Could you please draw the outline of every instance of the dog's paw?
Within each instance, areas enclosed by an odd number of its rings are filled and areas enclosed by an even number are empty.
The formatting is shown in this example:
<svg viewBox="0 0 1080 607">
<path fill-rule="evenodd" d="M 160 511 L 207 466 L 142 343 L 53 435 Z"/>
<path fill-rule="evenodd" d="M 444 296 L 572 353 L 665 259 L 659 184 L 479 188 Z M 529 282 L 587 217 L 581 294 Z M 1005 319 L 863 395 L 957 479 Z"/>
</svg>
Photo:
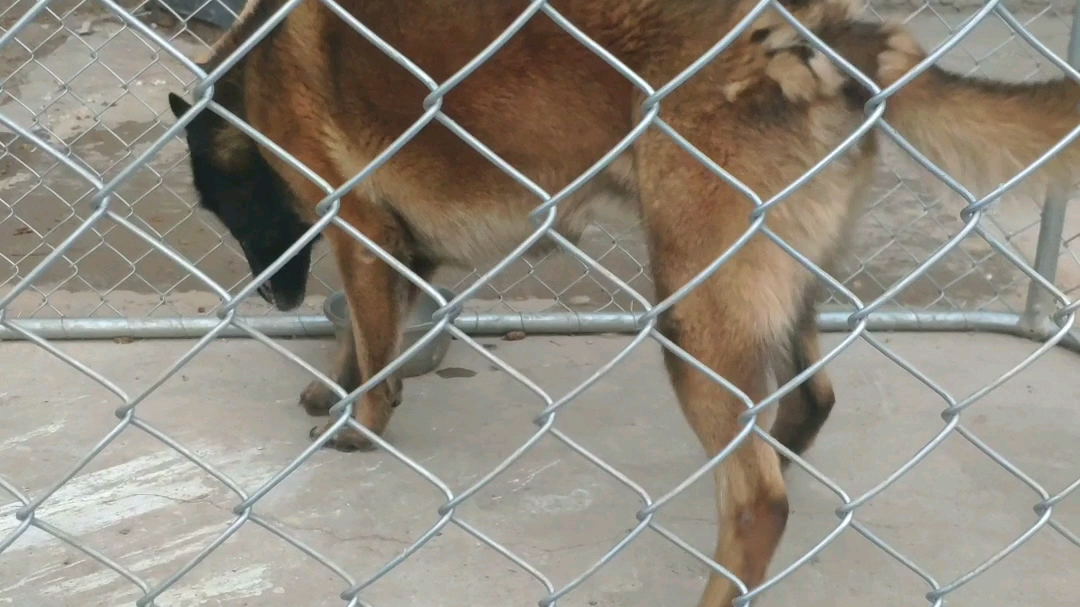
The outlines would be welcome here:
<svg viewBox="0 0 1080 607">
<path fill-rule="evenodd" d="M 889 86 L 901 78 L 922 61 L 926 58 L 927 54 L 922 47 L 901 24 L 892 24 L 882 29 L 889 37 L 887 41 L 887 49 L 881 52 L 877 57 L 878 69 L 876 76 L 877 84 L 883 88 Z"/>
<path fill-rule="evenodd" d="M 328 415 L 330 408 L 341 399 L 322 382 L 318 380 L 313 380 L 303 391 L 299 398 L 299 403 L 309 415 L 319 417 Z"/>
<path fill-rule="evenodd" d="M 344 452 L 371 451 L 376 449 L 376 445 L 361 433 L 350 426 L 344 426 L 324 444 L 324 447 Z M 313 440 L 317 439 L 330 430 L 335 422 L 331 421 L 321 426 L 312 427 L 309 433 L 309 438 Z"/>
</svg>

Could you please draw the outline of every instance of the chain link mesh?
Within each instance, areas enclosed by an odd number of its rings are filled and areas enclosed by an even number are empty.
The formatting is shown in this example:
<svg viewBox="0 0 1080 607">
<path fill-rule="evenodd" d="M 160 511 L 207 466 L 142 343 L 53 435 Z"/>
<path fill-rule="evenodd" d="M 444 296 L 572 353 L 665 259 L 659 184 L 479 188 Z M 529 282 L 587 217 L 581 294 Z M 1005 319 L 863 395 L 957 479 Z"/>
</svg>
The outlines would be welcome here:
<svg viewBox="0 0 1080 607">
<path fill-rule="evenodd" d="M 615 222 L 596 224 L 579 249 L 542 225 L 533 238 L 553 237 L 564 249 L 534 262 L 511 257 L 471 273 L 442 273 L 437 281 L 456 290 L 471 308 L 488 313 L 636 312 L 643 322 L 628 343 L 612 350 L 610 361 L 561 394 L 544 387 L 443 316 L 415 348 L 446 331 L 543 403 L 532 431 L 507 457 L 463 483 L 451 483 L 432 471 L 433 467 L 365 429 L 350 418 L 356 398 L 404 362 L 405 354 L 338 404 L 339 424 L 360 431 L 439 496 L 435 516 L 417 526 L 395 556 L 373 571 L 350 572 L 257 508 L 296 473 L 311 466 L 325 436 L 259 480 L 227 473 L 203 453 L 139 414 L 139 405 L 227 332 L 243 334 L 315 377 L 327 379 L 321 372 L 250 324 L 254 316 L 279 314 L 249 297 L 255 287 L 242 254 L 220 226 L 195 207 L 185 147 L 163 105 L 164 91 L 198 83 L 183 61 L 206 49 L 220 32 L 150 1 L 19 0 L 0 12 L 0 319 L 5 330 L 56 357 L 117 397 L 116 424 L 72 467 L 54 473 L 49 487 L 26 490 L 0 476 L 0 561 L 44 532 L 137 587 L 127 605 L 169 604 L 170 590 L 242 529 L 261 528 L 321 565 L 339 587 L 341 604 L 365 606 L 368 587 L 422 552 L 434 539 L 456 527 L 541 585 L 540 606 L 554 605 L 652 533 L 718 572 L 721 568 L 657 516 L 728 455 L 730 447 L 671 487 L 649 490 L 554 423 L 575 401 L 651 340 L 693 363 L 689 355 L 654 331 L 655 316 L 685 293 L 655 301 L 640 226 Z M 1057 274 L 1044 279 L 1035 270 L 1043 201 L 1017 200 L 983 209 L 983 202 L 927 192 L 916 164 L 900 162 L 906 152 L 892 146 L 853 252 L 835 279 L 817 274 L 835 288 L 827 303 L 856 307 L 853 323 L 812 372 L 858 342 L 881 353 L 945 402 L 943 426 L 885 479 L 854 492 L 800 458 L 793 459 L 837 499 L 836 519 L 817 542 L 736 602 L 743 605 L 793 575 L 848 530 L 859 534 L 925 583 L 925 599 L 934 606 L 1050 528 L 1074 550 L 1080 539 L 1054 512 L 1080 485 L 1040 483 L 961 423 L 961 412 L 1070 338 L 1080 267 L 1072 208 L 1062 219 L 1064 236 L 1048 251 L 1057 262 Z M 48 505 L 89 473 L 110 448 L 138 432 L 165 445 L 232 493 L 231 518 L 223 529 L 205 533 L 187 561 L 153 577 L 79 532 L 51 524 Z M 959 436 L 1028 488 L 1036 517 L 1009 542 L 957 574 L 939 579 L 906 555 L 907 545 L 887 541 L 854 514 L 910 473 L 946 441 Z M 639 499 L 632 525 L 578 574 L 558 584 L 510 541 L 499 541 L 462 514 L 462 507 L 537 449 L 539 443 L 553 439 Z M 1060 321 L 1024 360 L 962 397 L 944 388 L 868 329 L 871 311 L 892 305 L 905 312 L 1024 313 L 1033 281 L 1052 295 Z M 1063 57 L 1072 17 L 1058 5 L 1026 6 L 1014 13 L 996 1 L 962 13 L 925 3 L 909 14 L 909 22 L 929 48 L 963 38 L 940 62 L 960 71 L 1024 81 L 1062 73 L 1047 53 Z M 187 346 L 161 374 L 132 390 L 18 322 L 36 318 L 188 318 L 212 318 L 213 328 Z M 313 263 L 314 286 L 300 313 L 318 314 L 323 297 L 340 286 L 323 249 Z M 422 121 L 439 121 L 533 191 L 539 190 L 434 106 Z M 545 14 L 614 66 L 613 61 L 542 0 L 535 1 L 526 14 Z M 748 403 L 750 420 L 730 448 L 755 433 L 784 451 L 751 420 L 779 399 L 779 391 L 760 403 Z M 435 83 L 413 70 L 439 100 L 458 82 Z M 689 143 L 654 116 L 647 119 L 690 151 Z M 514 32 L 510 29 L 480 57 L 486 59 Z M 28 580 L 7 580 L 0 570 L 0 587 L 17 588 Z M 323 219 L 346 228 L 332 207 Z M 786 246 L 759 223 L 754 228 Z"/>
<path fill-rule="evenodd" d="M 193 83 L 193 77 L 173 58 L 96 3 L 62 2 L 50 6 L 4 48 L 3 111 L 10 120 L 40 136 L 42 142 L 76 157 L 100 179 L 109 180 L 158 138 L 166 127 L 161 114 L 160 91 Z M 81 239 L 7 307 L 15 318 L 173 318 L 213 316 L 219 300 L 189 272 L 140 239 L 110 228 L 95 228 L 92 237 Z M 918 180 L 920 169 L 899 159 L 903 153 L 890 148 L 863 229 L 838 277 L 864 301 L 872 300 L 928 258 L 957 229 L 962 199 L 930 191 Z M 93 189 L 54 157 L 8 130 L 0 157 L 4 175 L 0 196 L 0 292 L 8 292 L 86 218 Z M 195 211 L 183 144 L 174 140 L 116 189 L 116 208 L 234 294 L 251 278 L 241 253 L 221 227 Z M 469 304 L 487 313 L 641 312 L 634 298 L 568 255 L 555 252 L 537 261 L 518 260 L 478 291 Z M 1030 280 L 984 243 L 965 241 L 889 303 L 901 310 L 1020 312 Z M 1024 81 L 1054 75 L 1056 68 L 993 13 L 941 63 L 957 70 Z M 652 302 L 648 259 L 639 225 L 611 221 L 593 225 L 581 249 Z M 124 7 L 150 19 L 164 39 L 189 56 L 206 49 L 219 32 L 204 23 L 189 22 L 155 2 L 129 2 Z M 984 221 L 1001 239 L 1030 261 L 1034 256 L 1041 202 L 1025 201 L 993 208 Z M 956 31 L 965 15 L 926 3 L 908 16 L 928 45 L 941 43 Z M 1049 5 L 1022 14 L 1020 23 L 1043 39 L 1065 41 L 1071 20 L 1059 6 Z M 341 285 L 323 247 L 313 265 L 314 284 L 308 303 L 298 312 L 318 314 L 322 299 Z M 1061 287 L 1068 293 L 1080 286 L 1080 272 L 1073 244 L 1077 237 L 1071 221 L 1060 256 Z M 444 271 L 436 280 L 447 287 L 461 289 L 491 268 L 481 268 L 471 273 Z M 29 2 L 20 0 L 0 16 L 9 24 L 22 15 Z M 243 314 L 281 314 L 258 302 L 244 302 Z"/>
</svg>

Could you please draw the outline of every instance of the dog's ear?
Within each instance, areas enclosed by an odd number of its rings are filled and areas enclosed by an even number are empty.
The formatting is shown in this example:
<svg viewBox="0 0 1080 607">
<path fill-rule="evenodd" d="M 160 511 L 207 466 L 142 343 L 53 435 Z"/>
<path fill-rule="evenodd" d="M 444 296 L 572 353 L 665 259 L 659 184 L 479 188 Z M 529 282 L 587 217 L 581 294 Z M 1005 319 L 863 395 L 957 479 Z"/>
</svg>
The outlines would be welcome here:
<svg viewBox="0 0 1080 607">
<path fill-rule="evenodd" d="M 174 93 L 170 92 L 168 95 L 168 99 L 171 110 L 175 118 L 180 119 L 192 106 L 182 98 Z"/>
</svg>

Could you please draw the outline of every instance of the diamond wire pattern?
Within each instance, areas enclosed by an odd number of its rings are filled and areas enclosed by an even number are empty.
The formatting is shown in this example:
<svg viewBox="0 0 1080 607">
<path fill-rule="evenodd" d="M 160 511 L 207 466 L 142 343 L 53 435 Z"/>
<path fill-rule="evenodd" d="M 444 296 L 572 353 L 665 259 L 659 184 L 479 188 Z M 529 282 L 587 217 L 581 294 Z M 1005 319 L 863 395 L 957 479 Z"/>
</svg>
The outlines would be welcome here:
<svg viewBox="0 0 1080 607">
<path fill-rule="evenodd" d="M 83 244 L 88 250 L 65 276 L 50 277 L 47 285 L 35 286 L 41 305 L 18 305 L 8 312 L 18 317 L 80 317 L 140 315 L 167 317 L 207 315 L 219 311 L 212 296 L 197 307 L 184 300 L 183 291 L 204 290 L 183 268 L 174 268 L 151 249 L 105 235 Z M 875 226 L 873 241 L 863 242 L 842 272 L 845 284 L 865 298 L 875 298 L 908 271 L 916 267 L 959 226 L 953 218 L 960 207 L 919 191 L 908 174 L 895 169 L 882 181 L 894 181 L 870 206 L 868 223 Z M 131 216 L 162 219 L 151 226 L 158 234 L 172 233 L 174 246 L 234 293 L 251 278 L 236 247 L 217 225 L 194 212 L 190 190 L 183 185 L 186 150 L 181 157 L 157 167 L 148 163 L 139 178 L 128 181 L 118 196 L 131 202 Z M 550 255 L 538 261 L 516 261 L 515 270 L 495 277 L 472 301 L 482 312 L 638 311 L 633 298 L 586 272 L 562 255 Z M 1020 311 L 1025 277 L 983 243 L 971 241 L 953 249 L 944 261 L 889 303 L 902 309 Z M 582 246 L 594 259 L 602 256 L 606 231 L 628 236 L 615 241 L 612 270 L 625 281 L 638 285 L 652 302 L 648 263 L 637 227 L 597 225 L 597 238 Z M 149 108 L 138 92 L 139 75 L 154 68 L 154 79 L 190 83 L 144 39 L 148 61 L 122 74 L 109 65 L 115 59 L 100 53 L 86 64 L 123 83 L 123 95 Z M 104 165 L 93 167 L 101 174 L 148 143 L 167 121 L 155 114 L 142 136 L 122 137 L 95 111 L 94 124 L 57 143 L 79 150 L 79 145 L 91 132 L 114 137 L 118 152 Z M 958 48 L 970 72 L 981 72 L 985 63 L 1016 47 L 1021 57 L 1012 61 L 1031 65 L 1026 78 L 1042 73 L 1043 56 L 1023 43 L 1006 27 L 1000 43 L 982 53 Z M 71 31 L 85 2 L 58 13 L 46 8 L 47 22 L 35 22 L 49 29 L 47 41 L 66 36 L 91 52 L 119 36 L 136 36 L 125 24 L 102 43 L 91 43 Z M 985 218 L 1011 242 L 1030 239 L 1036 231 L 1038 205 L 1029 204 L 1024 223 L 998 221 L 996 209 Z M 322 295 L 337 289 L 339 282 L 324 248 L 317 249 L 313 267 L 313 294 Z M 10 76 L 16 78 L 28 67 L 48 71 L 36 52 L 46 43 L 28 45 L 17 36 L 10 46 L 21 46 L 25 60 Z M 196 50 L 209 46 L 200 34 L 181 20 L 180 27 L 163 35 L 169 42 L 188 41 Z M 55 78 L 63 93 L 45 105 L 53 108 L 61 96 L 94 105 L 79 92 L 82 85 L 73 78 Z M 932 16 L 950 33 L 959 25 L 927 3 L 912 13 Z M 1026 19 L 1025 24 L 1069 21 L 1051 6 Z M 93 305 L 64 305 L 67 292 L 93 292 L 100 296 Z M 0 288 L 9 287 L 28 270 L 9 259 L 11 277 L 0 278 Z M 245 302 L 244 314 L 280 314 L 257 302 Z M 31 115 L 45 115 L 45 108 L 34 109 L 9 92 L 4 96 Z M 1061 251 L 1068 272 L 1080 265 L 1069 247 Z M 115 307 L 129 303 L 126 292 L 144 294 L 137 309 Z M 458 289 L 473 276 L 449 276 L 443 282 Z M 14 193 L 35 200 L 46 187 Z M 60 197 L 75 206 L 79 194 L 61 191 Z M 124 6 L 135 13 L 154 3 L 147 1 Z M 127 270 L 102 271 L 113 259 Z M 18 230 L 21 225 L 9 219 L 0 228 Z M 911 218 L 915 200 L 925 209 Z M 517 300 L 536 299 L 525 309 Z M 41 246 L 50 247 L 48 239 L 40 238 Z M 843 303 L 829 296 L 828 303 Z"/>
<path fill-rule="evenodd" d="M 887 156 L 888 170 L 879 189 L 884 191 L 869 205 L 868 220 L 873 221 L 874 243 L 865 242 L 849 262 L 843 282 L 865 297 L 874 297 L 916 266 L 961 225 L 955 218 L 964 202 L 926 192 L 914 174 Z M 901 295 L 897 303 L 900 309 L 938 310 L 1021 311 L 1024 305 L 1023 296 L 1027 283 L 1023 275 L 982 242 L 966 242 L 952 251 L 939 267 L 923 276 L 924 283 Z M 962 73 L 990 76 L 995 66 L 1009 68 L 1011 81 L 1058 75 L 1057 71 L 1041 52 L 1026 43 L 997 14 L 992 14 L 977 26 L 984 31 L 991 30 L 997 43 L 976 53 L 967 47 L 956 47 L 949 58 L 953 68 Z M 992 209 L 984 220 L 1030 259 L 1034 255 L 1031 243 L 1037 229 L 1041 205 L 1028 200 L 1009 201 L 1010 209 L 1020 205 L 1027 207 L 1022 213 L 1010 212 L 1009 217 L 999 218 L 1000 207 Z M 941 12 L 935 4 L 925 3 L 911 13 L 908 20 L 920 15 L 943 31 L 939 43 L 957 31 L 962 24 L 958 16 Z M 1025 29 L 1034 24 L 1066 31 L 1072 19 L 1049 4 L 1023 21 Z M 1014 72 L 1018 65 L 1027 71 L 1020 74 Z M 882 18 L 872 7 L 870 13 Z M 1069 258 L 1063 250 L 1062 259 Z"/>
<path fill-rule="evenodd" d="M 319 209 L 322 219 L 280 259 L 233 294 L 164 241 L 169 230 L 159 231 L 135 215 L 117 192 L 178 135 L 184 123 L 174 124 L 108 178 L 66 153 L 66 146 L 55 146 L 53 133 L 34 131 L 0 112 L 0 124 L 50 157 L 53 165 L 74 172 L 93 193 L 82 222 L 0 298 L 0 322 L 112 392 L 123 404 L 116 409 L 117 424 L 71 469 L 40 494 L 31 497 L 0 477 L 0 487 L 19 503 L 14 531 L 0 540 L 0 553 L 33 527 L 54 536 L 130 581 L 143 593 L 135 605 L 150 605 L 242 527 L 253 522 L 320 563 L 344 582 L 341 599 L 349 605 L 365 605 L 361 592 L 414 554 L 451 523 L 526 571 L 544 588 L 539 606 L 553 605 L 610 562 L 647 529 L 653 531 L 739 585 L 744 593 L 735 604 L 747 604 L 809 561 L 849 527 L 927 582 L 926 600 L 939 606 L 947 595 L 997 564 L 1046 526 L 1080 547 L 1078 536 L 1053 516 L 1053 508 L 1080 486 L 1080 479 L 1053 494 L 962 425 L 961 413 L 1054 347 L 1073 326 L 1077 304 L 1036 272 L 987 222 L 994 200 L 1034 166 L 982 199 L 971 195 L 902 141 L 880 117 L 891 89 L 873 97 L 860 133 L 878 125 L 910 155 L 966 201 L 957 229 L 946 229 L 947 240 L 925 258 L 912 257 L 915 267 L 866 304 L 845 285 L 823 272 L 765 227 L 765 214 L 854 143 L 854 136 L 775 198 L 763 201 L 658 117 L 660 102 L 748 27 L 753 17 L 768 8 L 781 12 L 819 51 L 831 52 L 771 0 L 763 1 L 707 55 L 656 91 L 589 39 L 543 0 L 538 0 L 470 64 L 442 84 L 434 81 L 330 0 L 320 0 L 356 30 L 404 66 L 431 91 L 422 117 L 366 168 L 336 191 L 308 172 L 327 194 Z M 397 556 L 377 570 L 356 577 L 257 513 L 256 504 L 310 458 L 332 434 L 324 434 L 270 479 L 249 490 L 137 415 L 138 405 L 232 325 L 334 388 L 341 400 L 333 409 L 337 429 L 349 425 L 406 466 L 445 497 L 434 522 Z M 522 175 L 441 111 L 442 97 L 491 56 L 529 19 L 542 12 L 647 94 L 643 119 L 619 146 L 562 191 L 550 194 Z M 340 197 L 408 142 L 425 125 L 437 120 L 538 197 L 535 232 L 512 253 L 483 273 L 462 279 L 460 293 L 450 302 L 336 215 Z M 6 307 L 85 237 L 121 231 L 180 267 L 219 298 L 218 323 L 147 387 L 131 394 L 44 339 L 11 322 Z M 552 229 L 555 205 L 629 146 L 647 127 L 659 130 L 756 204 L 753 220 L 743 237 L 683 288 L 655 303 Z M 443 304 L 427 334 L 383 370 L 348 395 L 316 369 L 249 325 L 238 310 L 264 277 L 275 271 L 329 223 L 334 223 Z M 830 287 L 834 298 L 849 305 L 852 326 L 845 337 L 817 363 L 757 404 L 655 330 L 656 318 L 708 278 L 755 234 L 769 238 Z M 866 329 L 868 316 L 927 274 L 942 258 L 976 237 L 1020 272 L 1043 286 L 1061 306 L 1057 316 L 1059 330 L 1005 374 L 965 397 L 953 396 Z M 138 429 L 174 450 L 236 494 L 232 523 L 185 564 L 159 580 L 144 580 L 105 553 L 40 517 L 37 510 L 123 433 Z M 538 429 L 512 453 L 468 487 L 457 491 L 422 465 L 351 419 L 356 400 L 444 330 L 520 383 L 544 404 L 533 420 Z M 730 444 L 683 481 L 657 498 L 556 426 L 557 414 L 651 338 L 739 397 L 746 404 L 742 430 Z M 552 395 L 451 323 L 461 304 L 495 280 L 527 249 L 544 237 L 550 239 L 565 253 L 627 295 L 644 314 L 636 336 L 605 365 L 563 396 Z M 893 473 L 865 493 L 854 497 L 809 463 L 786 450 L 756 424 L 756 417 L 859 339 L 865 341 L 935 393 L 944 401 L 942 429 Z M 752 433 L 765 440 L 837 496 L 837 523 L 814 547 L 753 590 L 655 520 L 659 510 L 728 457 Z M 1032 490 L 1037 521 L 1011 542 L 959 577 L 941 583 L 857 519 L 857 510 L 905 476 L 949 436 L 961 436 Z M 580 575 L 557 587 L 538 568 L 464 519 L 456 509 L 520 459 L 543 437 L 554 438 L 639 496 L 638 523 Z M 1050 55 L 1007 10 L 992 0 L 930 57 L 935 61 L 983 19 L 996 16 L 1039 53 Z M 111 0 L 102 1 L 125 25 L 198 74 L 198 69 L 160 35 Z M 304 167 L 215 103 L 197 103 L 219 113 L 299 169 Z M 42 0 L 26 13 L 25 22 L 49 8 L 50 0 Z M 0 50 L 17 40 L 11 30 L 0 37 Z M 273 21 L 281 20 L 297 3 L 291 1 Z M 39 187 L 46 187 L 47 172 L 34 176 Z"/>
<path fill-rule="evenodd" d="M 31 26 L 47 30 L 47 37 L 40 42 L 24 29 L 22 37 L 34 40 L 29 45 L 16 36 L 9 48 L 21 50 L 10 73 L 0 74 L 7 85 L 0 100 L 11 104 L 16 118 L 33 119 L 34 131 L 64 150 L 76 154 L 102 178 L 107 178 L 160 135 L 163 119 L 143 98 L 148 86 L 183 81 L 175 62 L 163 61 L 161 50 L 113 15 L 94 13 L 95 7 L 84 2 L 57 12 L 49 5 Z M 34 285 L 40 304 L 34 307 L 16 306 L 10 313 L 20 317 L 45 316 L 121 316 L 133 314 L 129 306 L 122 314 L 113 303 L 129 301 L 118 290 L 151 294 L 146 315 L 182 316 L 196 311 L 176 309 L 169 296 L 176 290 L 193 286 L 191 274 L 182 268 L 161 269 L 170 263 L 151 249 L 107 227 L 80 244 L 78 254 L 67 261 L 72 270 L 68 275 L 50 276 L 45 285 Z M 243 258 L 214 224 L 192 210 L 190 193 L 176 188 L 183 175 L 170 174 L 175 167 L 184 165 L 185 155 L 158 168 L 150 162 L 122 185 L 116 199 L 127 204 L 127 214 L 161 237 L 179 230 L 176 244 L 220 274 L 220 267 Z M 19 236 L 20 223 L 49 221 L 37 209 L 45 192 L 67 203 L 72 214 L 85 218 L 80 208 L 93 190 L 76 190 L 81 181 L 53 173 L 58 164 L 34 148 L 21 155 L 16 152 L 27 143 L 15 140 L 0 151 L 19 171 L 36 177 L 0 194 L 7 206 L 26 198 L 26 207 L 14 209 L 14 218 L 6 224 Z M 76 70 L 60 71 L 46 46 L 64 44 L 78 47 L 66 55 L 86 55 Z M 41 256 L 74 228 L 61 220 L 53 229 L 60 237 L 41 235 L 31 252 L 18 251 L 24 259 Z M 57 89 L 40 97 L 44 102 L 35 106 L 19 92 L 19 82 L 52 82 Z M 166 36 L 171 42 L 182 38 L 190 52 L 210 46 L 187 26 Z M 63 309 L 65 292 L 98 294 L 96 303 Z M 0 287 L 11 287 L 29 270 L 5 254 L 12 271 Z M 193 231 L 196 237 L 211 235 L 211 243 L 188 243 Z M 138 14 L 153 3 L 145 2 L 125 7 Z M 64 133 L 55 132 L 49 121 L 66 121 Z M 245 282 L 242 274 L 231 277 L 232 290 Z M 183 213 L 170 224 L 162 215 Z M 94 25 L 75 31 L 79 21 Z M 115 48 L 128 47 L 128 57 Z M 185 223 L 199 227 L 185 230 Z"/>
</svg>

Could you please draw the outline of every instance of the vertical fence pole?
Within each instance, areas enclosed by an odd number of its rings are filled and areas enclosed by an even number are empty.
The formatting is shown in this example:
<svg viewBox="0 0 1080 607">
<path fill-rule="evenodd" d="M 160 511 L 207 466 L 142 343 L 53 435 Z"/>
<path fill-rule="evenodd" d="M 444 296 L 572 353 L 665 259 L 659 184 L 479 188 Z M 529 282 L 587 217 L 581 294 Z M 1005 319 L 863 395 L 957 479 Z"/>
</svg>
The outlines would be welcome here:
<svg viewBox="0 0 1080 607">
<path fill-rule="evenodd" d="M 1056 278 L 1071 183 L 1052 183 L 1048 188 L 1042 212 L 1033 269 L 1049 281 L 1054 282 Z M 1046 333 L 1051 322 L 1050 315 L 1055 305 L 1052 295 L 1033 280 L 1028 289 L 1025 309 L 1020 321 L 1020 328 L 1022 332 L 1035 339 Z M 1066 60 L 1074 67 L 1080 69 L 1080 0 L 1074 6 L 1073 18 Z"/>
</svg>

